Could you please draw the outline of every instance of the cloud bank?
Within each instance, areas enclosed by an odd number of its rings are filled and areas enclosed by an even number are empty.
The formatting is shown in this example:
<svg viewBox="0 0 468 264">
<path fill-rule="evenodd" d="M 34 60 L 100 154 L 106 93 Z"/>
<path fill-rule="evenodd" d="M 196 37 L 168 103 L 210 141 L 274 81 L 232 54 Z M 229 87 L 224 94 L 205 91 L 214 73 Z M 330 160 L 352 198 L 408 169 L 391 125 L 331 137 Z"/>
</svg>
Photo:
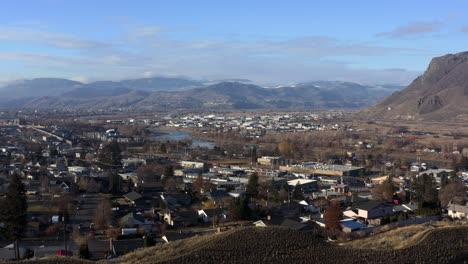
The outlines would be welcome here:
<svg viewBox="0 0 468 264">
<path fill-rule="evenodd" d="M 174 37 L 169 30 L 156 26 L 145 26 L 129 29 L 105 41 L 85 38 L 70 34 L 44 31 L 20 27 L 0 27 L 0 42 L 23 43 L 36 47 L 33 51 L 8 51 L 0 52 L 0 60 L 4 64 L 10 62 L 21 63 L 25 71 L 21 76 L 26 76 L 30 73 L 60 73 L 61 77 L 84 81 L 100 79 L 118 79 L 142 77 L 157 75 L 182 75 L 194 78 L 218 79 L 235 78 L 246 78 L 260 84 L 267 84 L 319 80 L 337 80 L 373 83 L 392 83 L 407 84 L 420 73 L 403 69 L 371 69 L 367 67 L 359 67 L 359 61 L 350 58 L 379 58 L 387 56 L 404 56 L 422 53 L 417 50 L 383 46 L 345 40 L 327 36 L 306 36 L 279 40 L 265 39 L 253 40 L 221 38 L 203 39 L 186 39 Z M 391 37 L 398 37 L 429 33 L 435 30 L 438 24 L 421 22 L 407 25 L 381 35 Z M 40 52 L 41 47 L 48 51 Z M 12 77 L 4 75 L 4 79 Z"/>
</svg>

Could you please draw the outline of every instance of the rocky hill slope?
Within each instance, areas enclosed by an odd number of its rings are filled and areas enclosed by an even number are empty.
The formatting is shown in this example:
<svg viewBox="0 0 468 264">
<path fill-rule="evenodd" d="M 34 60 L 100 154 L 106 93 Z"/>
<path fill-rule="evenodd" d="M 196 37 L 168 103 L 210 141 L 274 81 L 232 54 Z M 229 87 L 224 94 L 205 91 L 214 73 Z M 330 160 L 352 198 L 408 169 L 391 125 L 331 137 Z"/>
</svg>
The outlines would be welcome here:
<svg viewBox="0 0 468 264">
<path fill-rule="evenodd" d="M 464 121 L 468 120 L 468 52 L 464 52 L 433 58 L 424 74 L 416 79 L 406 88 L 400 92 L 396 92 L 379 103 L 363 112 L 364 115 L 370 118 L 383 119 L 427 120 L 432 121 L 444 121 L 449 120 L 460 121 Z"/>
</svg>

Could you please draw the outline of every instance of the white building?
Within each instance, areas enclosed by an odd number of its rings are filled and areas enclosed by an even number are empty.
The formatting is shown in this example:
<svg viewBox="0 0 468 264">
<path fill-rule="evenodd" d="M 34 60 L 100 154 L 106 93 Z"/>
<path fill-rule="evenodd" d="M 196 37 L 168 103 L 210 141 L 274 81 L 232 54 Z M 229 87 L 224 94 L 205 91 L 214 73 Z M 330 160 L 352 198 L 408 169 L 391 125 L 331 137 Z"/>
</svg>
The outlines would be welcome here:
<svg viewBox="0 0 468 264">
<path fill-rule="evenodd" d="M 451 203 L 450 202 L 447 208 L 448 212 L 448 216 L 459 219 L 468 219 L 468 204 L 462 205 L 455 204 Z"/>
<path fill-rule="evenodd" d="M 318 189 L 318 185 L 317 180 L 305 179 L 295 179 L 287 182 L 290 189 L 294 189 L 296 186 L 300 186 L 305 193 L 315 191 Z"/>
<path fill-rule="evenodd" d="M 187 168 L 202 168 L 204 167 L 204 163 L 202 162 L 186 161 L 180 161 L 179 163 L 182 167 Z"/>
</svg>

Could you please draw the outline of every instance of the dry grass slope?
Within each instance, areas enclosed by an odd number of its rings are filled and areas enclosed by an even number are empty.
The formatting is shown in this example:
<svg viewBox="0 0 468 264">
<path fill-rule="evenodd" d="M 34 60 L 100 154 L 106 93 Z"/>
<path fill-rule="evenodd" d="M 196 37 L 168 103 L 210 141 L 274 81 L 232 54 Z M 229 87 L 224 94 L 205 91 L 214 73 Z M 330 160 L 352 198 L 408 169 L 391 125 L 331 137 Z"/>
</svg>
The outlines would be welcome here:
<svg viewBox="0 0 468 264">
<path fill-rule="evenodd" d="M 464 260 L 468 260 L 468 226 L 462 227 L 438 228 L 427 232 L 419 243 L 400 249 L 381 250 L 361 249 L 349 247 L 342 247 L 328 244 L 313 235 L 287 229 L 275 227 L 267 228 L 256 228 L 250 227 L 227 232 L 213 236 L 197 237 L 141 250 L 111 261 L 113 263 L 136 263 L 140 264 L 153 263 L 269 263 L 402 263 L 463 263 Z M 66 263 L 51 259 L 31 262 L 40 264 L 59 263 Z M 71 261 L 67 263 L 87 263 L 77 260 Z M 109 261 L 102 261 L 103 264 Z"/>
<path fill-rule="evenodd" d="M 439 228 L 446 228 L 455 227 L 452 224 L 444 222 L 437 222 L 433 223 L 428 223 L 397 228 L 392 230 L 361 239 L 348 242 L 340 243 L 339 246 L 361 249 L 387 250 L 398 249 L 402 249 L 414 245 L 419 242 L 424 240 L 425 235 L 432 230 Z"/>
<path fill-rule="evenodd" d="M 118 259 L 112 260 L 112 262 L 125 264 L 128 263 L 160 263 L 173 260 L 185 255 L 189 255 L 202 249 L 214 241 L 225 239 L 228 236 L 233 232 L 232 230 L 227 232 L 214 235 L 202 236 L 198 236 L 165 244 L 159 244 L 153 247 L 139 250 L 135 252 L 126 255 Z"/>
<path fill-rule="evenodd" d="M 92 261 L 88 261 L 75 258 L 57 257 L 49 257 L 51 258 L 47 258 L 35 260 L 27 260 L 19 262 L 13 262 L 15 261 L 7 262 L 1 262 L 0 260 L 0 263 L 11 264 L 15 263 L 34 264 L 91 264 L 96 263 Z"/>
<path fill-rule="evenodd" d="M 312 235 L 280 228 L 267 228 L 261 229 L 247 228 L 211 237 L 197 238 L 139 251 L 116 261 L 120 263 L 244 263 L 282 263 L 286 262 L 293 263 L 409 263 L 454 263 L 468 258 L 468 227 L 452 227 L 454 228 L 435 229 L 427 233 L 421 242 L 398 250 L 378 250 L 360 249 L 348 247 L 340 247 L 328 244 Z"/>
</svg>

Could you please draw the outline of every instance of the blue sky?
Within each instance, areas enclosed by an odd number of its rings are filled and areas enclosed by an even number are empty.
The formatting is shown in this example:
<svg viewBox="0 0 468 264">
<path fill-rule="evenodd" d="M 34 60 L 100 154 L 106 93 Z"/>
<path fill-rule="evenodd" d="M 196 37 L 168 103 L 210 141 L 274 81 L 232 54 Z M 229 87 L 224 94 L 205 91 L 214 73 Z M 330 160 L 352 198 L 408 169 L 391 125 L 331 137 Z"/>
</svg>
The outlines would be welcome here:
<svg viewBox="0 0 468 264">
<path fill-rule="evenodd" d="M 462 1 L 443 2 L 439 1 L 185 1 L 55 1 L 12 1 L 4 0 L 0 11 L 0 83 L 23 78 L 58 77 L 84 81 L 110 79 L 114 80 L 155 76 L 183 76 L 200 79 L 246 78 L 260 84 L 280 84 L 316 80 L 342 80 L 369 83 L 393 83 L 406 84 L 424 71 L 432 57 L 468 50 L 468 17 L 462 13 L 468 9 L 468 5 Z"/>
</svg>

